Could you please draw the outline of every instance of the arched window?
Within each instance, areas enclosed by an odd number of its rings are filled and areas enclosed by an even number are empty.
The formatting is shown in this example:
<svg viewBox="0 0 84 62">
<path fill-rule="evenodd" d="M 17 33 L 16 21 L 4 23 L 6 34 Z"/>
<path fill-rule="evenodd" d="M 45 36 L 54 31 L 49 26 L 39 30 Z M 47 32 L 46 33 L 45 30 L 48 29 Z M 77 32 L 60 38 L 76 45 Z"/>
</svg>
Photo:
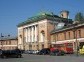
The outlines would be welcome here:
<svg viewBox="0 0 84 62">
<path fill-rule="evenodd" d="M 46 32 L 42 31 L 41 30 L 40 37 L 41 42 L 44 42 L 45 40 L 45 33 Z"/>
</svg>

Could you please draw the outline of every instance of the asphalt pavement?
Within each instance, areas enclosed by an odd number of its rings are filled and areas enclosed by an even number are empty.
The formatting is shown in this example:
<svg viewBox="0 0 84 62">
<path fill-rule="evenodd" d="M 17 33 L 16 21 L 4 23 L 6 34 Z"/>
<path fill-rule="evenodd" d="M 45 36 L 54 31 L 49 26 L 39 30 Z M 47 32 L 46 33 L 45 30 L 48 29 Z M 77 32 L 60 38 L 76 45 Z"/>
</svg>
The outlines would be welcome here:
<svg viewBox="0 0 84 62">
<path fill-rule="evenodd" d="M 54 56 L 46 55 L 37 55 L 27 54 L 23 54 L 23 58 L 9 58 L 1 59 L 0 57 L 0 62 L 84 62 L 84 56 L 80 56 L 72 55 L 58 56 Z"/>
</svg>

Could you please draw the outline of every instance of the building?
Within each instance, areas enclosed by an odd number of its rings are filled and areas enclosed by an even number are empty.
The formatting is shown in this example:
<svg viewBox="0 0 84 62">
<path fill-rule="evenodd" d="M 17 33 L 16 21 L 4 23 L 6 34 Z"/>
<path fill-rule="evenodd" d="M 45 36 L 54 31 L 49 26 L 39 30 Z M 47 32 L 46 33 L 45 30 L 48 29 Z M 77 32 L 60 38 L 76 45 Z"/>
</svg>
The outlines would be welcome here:
<svg viewBox="0 0 84 62">
<path fill-rule="evenodd" d="M 16 49 L 18 45 L 18 39 L 15 37 L 0 37 L 0 49 L 5 50 L 9 50 Z"/>
<path fill-rule="evenodd" d="M 74 52 L 78 50 L 77 49 L 79 46 L 81 48 L 84 44 L 84 23 L 77 23 L 67 26 L 61 26 L 61 28 L 53 30 L 51 33 L 51 39 L 52 43 L 51 41 L 52 46 L 54 44 L 59 44 L 68 43 L 72 43 L 73 44 L 73 48 Z"/>
<path fill-rule="evenodd" d="M 59 22 L 60 23 L 63 25 L 67 25 L 65 26 L 70 25 L 72 24 L 72 20 L 67 18 L 69 17 L 68 16 L 69 12 L 67 11 L 61 11 L 61 15 L 59 16 L 56 15 L 52 13 L 43 13 L 33 17 L 29 18 L 28 19 L 28 20 L 23 22 L 19 24 L 18 25 L 18 47 L 19 49 L 28 50 L 39 50 L 43 48 L 49 48 L 51 44 L 51 35 L 50 35 L 52 30 L 56 29 Z"/>
</svg>

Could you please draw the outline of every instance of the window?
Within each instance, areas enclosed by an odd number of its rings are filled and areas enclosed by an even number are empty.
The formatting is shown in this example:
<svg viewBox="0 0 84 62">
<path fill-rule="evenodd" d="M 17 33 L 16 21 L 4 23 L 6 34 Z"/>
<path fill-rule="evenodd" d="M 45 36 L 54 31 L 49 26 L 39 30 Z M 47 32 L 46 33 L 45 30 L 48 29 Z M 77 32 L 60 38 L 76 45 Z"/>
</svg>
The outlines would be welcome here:
<svg viewBox="0 0 84 62">
<path fill-rule="evenodd" d="M 11 40 L 9 40 L 9 45 L 11 45 Z"/>
<path fill-rule="evenodd" d="M 77 37 L 81 38 L 81 30 L 78 30 L 78 31 L 79 36 Z"/>
<path fill-rule="evenodd" d="M 0 40 L 0 44 L 1 46 L 1 42 Z"/>
<path fill-rule="evenodd" d="M 2 46 L 2 42 L 1 40 L 1 44 Z"/>
<path fill-rule="evenodd" d="M 43 30 L 40 34 L 40 38 L 41 42 L 44 42 L 45 40 L 45 32 Z"/>
<path fill-rule="evenodd" d="M 51 40 L 53 43 L 53 35 L 51 35 Z"/>
<path fill-rule="evenodd" d="M 75 31 L 73 31 L 73 36 L 75 40 Z"/>
<path fill-rule="evenodd" d="M 58 33 L 56 36 L 58 42 Z"/>
<path fill-rule="evenodd" d="M 66 41 L 66 32 L 64 32 L 64 38 Z"/>
<path fill-rule="evenodd" d="M 32 45 L 30 44 L 29 43 L 29 48 L 32 49 Z"/>
<path fill-rule="evenodd" d="M 37 46 L 38 48 L 38 45 Z"/>
<path fill-rule="evenodd" d="M 44 48 L 44 44 L 42 44 L 42 50 Z"/>
<path fill-rule="evenodd" d="M 73 44 L 72 43 L 68 43 L 67 46 L 69 48 L 73 48 Z"/>
<path fill-rule="evenodd" d="M 39 45 L 37 45 L 37 50 L 39 50 Z"/>
<path fill-rule="evenodd" d="M 35 27 L 33 27 L 34 29 L 35 32 Z"/>
<path fill-rule="evenodd" d="M 56 35 L 54 35 L 53 37 L 54 39 L 54 43 L 56 40 Z"/>
<path fill-rule="evenodd" d="M 35 47 L 35 46 L 36 45 L 32 46 Z"/>
<path fill-rule="evenodd" d="M 8 39 L 7 42 L 8 46 L 10 42 Z"/>
<path fill-rule="evenodd" d="M 70 32 L 68 32 L 69 40 L 70 38 Z"/>
<path fill-rule="evenodd" d="M 6 44 L 7 46 L 7 42 L 6 40 Z"/>
<path fill-rule="evenodd" d="M 4 46 L 4 41 L 2 42 L 3 44 Z"/>
</svg>

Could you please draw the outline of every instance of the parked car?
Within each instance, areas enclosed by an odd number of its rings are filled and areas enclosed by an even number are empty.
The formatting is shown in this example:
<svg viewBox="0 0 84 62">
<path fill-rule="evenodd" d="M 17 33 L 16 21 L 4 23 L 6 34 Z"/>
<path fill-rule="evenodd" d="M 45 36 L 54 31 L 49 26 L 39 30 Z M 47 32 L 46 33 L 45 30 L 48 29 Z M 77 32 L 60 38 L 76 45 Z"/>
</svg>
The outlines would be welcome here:
<svg viewBox="0 0 84 62">
<path fill-rule="evenodd" d="M 36 54 L 40 51 L 38 50 L 27 50 L 23 53 L 28 54 Z"/>
<path fill-rule="evenodd" d="M 22 54 L 20 50 L 18 49 L 14 49 L 16 50 L 2 50 L 2 54 L 1 52 L 0 56 L 2 58 L 14 57 L 21 58 L 22 56 Z"/>
<path fill-rule="evenodd" d="M 33 50 L 33 54 L 37 54 L 39 51 L 40 50 Z"/>
<path fill-rule="evenodd" d="M 0 56 L 1 58 L 2 51 L 0 48 Z"/>
<path fill-rule="evenodd" d="M 57 56 L 61 56 L 65 55 L 65 52 L 62 50 L 57 49 L 53 51 L 49 54 L 52 55 Z"/>
<path fill-rule="evenodd" d="M 29 54 L 30 51 L 29 50 L 25 50 L 24 52 L 25 54 Z"/>
<path fill-rule="evenodd" d="M 45 48 L 41 50 L 36 54 L 42 55 L 46 55 L 50 54 L 50 49 L 49 48 Z"/>
</svg>

